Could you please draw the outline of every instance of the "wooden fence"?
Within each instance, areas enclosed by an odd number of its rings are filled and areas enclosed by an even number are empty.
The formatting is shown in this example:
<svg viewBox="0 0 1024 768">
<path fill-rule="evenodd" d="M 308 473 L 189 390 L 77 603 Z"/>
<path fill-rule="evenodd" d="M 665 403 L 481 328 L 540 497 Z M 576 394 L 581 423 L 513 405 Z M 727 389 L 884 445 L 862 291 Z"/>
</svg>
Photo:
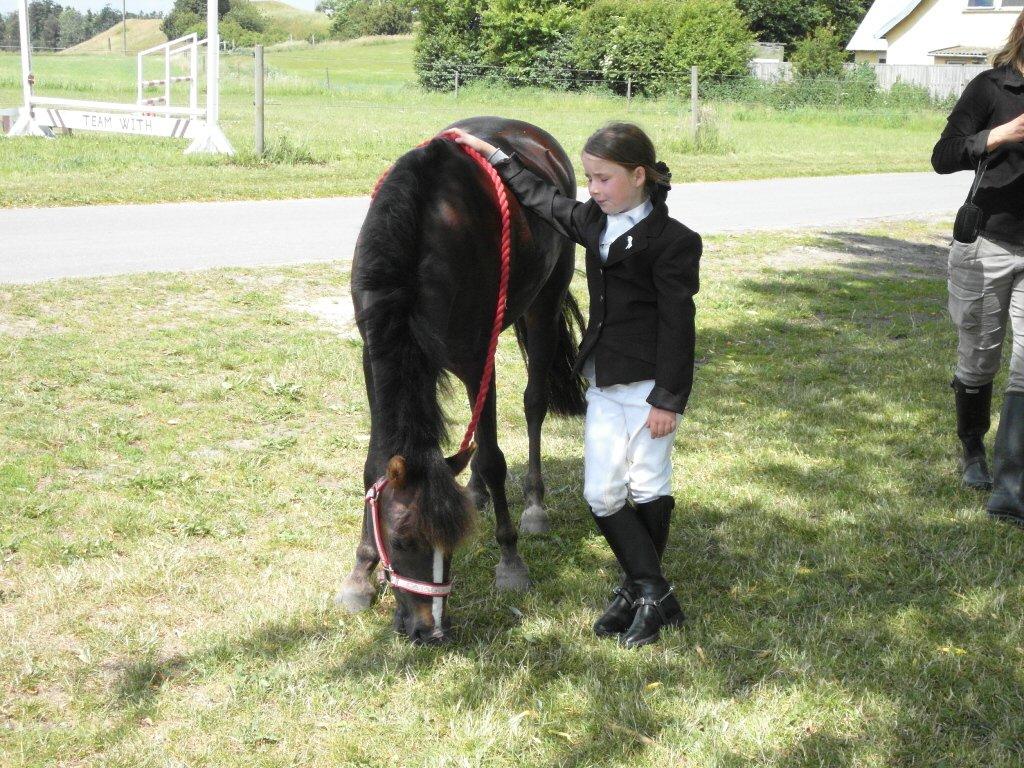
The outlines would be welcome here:
<svg viewBox="0 0 1024 768">
<path fill-rule="evenodd" d="M 938 98 L 959 97 L 968 83 L 978 74 L 989 68 L 988 65 L 911 65 L 865 64 L 874 70 L 879 87 L 884 90 L 890 90 L 895 83 L 901 82 L 926 88 L 932 96 Z M 790 81 L 793 77 L 793 68 L 791 62 L 752 61 L 750 65 L 751 73 L 759 79 L 770 82 Z M 859 65 L 845 64 L 847 70 Z"/>
</svg>

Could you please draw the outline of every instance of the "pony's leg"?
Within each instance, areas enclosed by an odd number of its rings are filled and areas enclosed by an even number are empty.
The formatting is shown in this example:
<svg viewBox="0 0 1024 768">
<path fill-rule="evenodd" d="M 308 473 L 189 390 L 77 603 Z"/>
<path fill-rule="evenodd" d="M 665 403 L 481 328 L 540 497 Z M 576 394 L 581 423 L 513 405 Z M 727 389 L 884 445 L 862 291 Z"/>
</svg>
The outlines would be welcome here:
<svg viewBox="0 0 1024 768">
<path fill-rule="evenodd" d="M 475 435 L 477 448 L 472 461 L 473 474 L 482 477 L 491 495 L 495 517 L 495 535 L 500 548 L 500 559 L 496 569 L 496 585 L 499 590 L 527 591 L 531 585 L 527 567 L 517 550 L 518 533 L 509 513 L 505 484 L 507 473 L 506 460 L 497 442 L 496 423 L 496 400 L 493 377 L 491 385 Z M 471 403 L 475 401 L 478 383 L 467 385 Z M 480 381 L 477 377 L 469 379 L 475 382 Z"/>
<path fill-rule="evenodd" d="M 557 348 L 560 311 L 558 296 L 552 305 L 549 297 L 541 295 L 525 317 L 527 331 L 528 381 L 524 396 L 524 410 L 527 426 L 529 450 L 528 469 L 523 479 L 523 487 L 525 506 L 520 522 L 520 529 L 523 533 L 538 534 L 547 532 L 550 527 L 548 515 L 543 505 L 545 491 L 541 463 L 541 446 L 542 426 L 548 410 L 547 381 Z"/>
<path fill-rule="evenodd" d="M 372 528 L 372 521 L 368 507 L 364 504 L 363 522 L 360 540 L 356 550 L 356 560 L 353 569 L 343 583 L 341 588 L 335 599 L 336 604 L 351 612 L 357 612 L 370 608 L 377 595 L 377 590 L 372 581 L 372 574 L 379 560 Z M 372 372 L 367 352 L 364 347 L 363 358 L 364 377 L 371 411 L 371 437 L 367 458 L 364 464 L 364 492 L 376 481 L 375 473 L 382 464 L 379 455 L 376 421 L 373 417 L 374 409 L 374 392 Z"/>
</svg>

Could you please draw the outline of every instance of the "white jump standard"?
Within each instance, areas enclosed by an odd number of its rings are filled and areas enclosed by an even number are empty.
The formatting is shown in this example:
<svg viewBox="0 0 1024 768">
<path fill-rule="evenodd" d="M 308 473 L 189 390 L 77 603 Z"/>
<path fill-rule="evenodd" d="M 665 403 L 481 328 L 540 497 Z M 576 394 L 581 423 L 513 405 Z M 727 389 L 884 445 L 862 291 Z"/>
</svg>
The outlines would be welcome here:
<svg viewBox="0 0 1024 768">
<path fill-rule="evenodd" d="M 199 41 L 194 33 L 138 53 L 137 104 L 117 103 L 37 96 L 33 94 L 35 79 L 31 70 L 31 49 L 29 37 L 28 0 L 19 0 L 19 22 L 23 91 L 23 106 L 8 136 L 53 136 L 52 129 L 97 131 L 187 139 L 192 140 L 185 153 L 235 154 L 232 146 L 219 127 L 219 42 L 217 2 L 208 2 L 207 26 L 209 31 L 207 40 Z M 146 55 L 164 53 L 164 78 L 148 81 L 143 79 L 143 60 Z M 198 49 L 207 46 L 206 107 L 198 106 Z M 189 82 L 189 106 L 171 105 L 171 89 L 174 82 Z M 171 58 L 183 54 L 188 56 L 188 76 L 171 76 Z M 146 99 L 144 89 L 162 86 L 164 95 Z"/>
</svg>

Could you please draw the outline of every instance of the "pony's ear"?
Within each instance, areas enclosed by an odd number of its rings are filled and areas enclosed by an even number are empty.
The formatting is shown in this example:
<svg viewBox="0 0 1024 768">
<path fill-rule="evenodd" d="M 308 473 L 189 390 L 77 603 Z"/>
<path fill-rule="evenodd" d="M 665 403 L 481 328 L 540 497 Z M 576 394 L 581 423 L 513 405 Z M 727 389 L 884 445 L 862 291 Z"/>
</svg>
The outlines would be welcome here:
<svg viewBox="0 0 1024 768">
<path fill-rule="evenodd" d="M 466 449 L 446 459 L 446 462 L 452 472 L 453 476 L 458 476 L 464 471 L 476 449 L 475 443 L 471 443 Z"/>
<path fill-rule="evenodd" d="M 387 466 L 386 475 L 389 483 L 394 489 L 398 490 L 402 489 L 405 485 L 407 477 L 407 469 L 405 459 L 400 455 L 395 455 L 390 460 Z"/>
</svg>

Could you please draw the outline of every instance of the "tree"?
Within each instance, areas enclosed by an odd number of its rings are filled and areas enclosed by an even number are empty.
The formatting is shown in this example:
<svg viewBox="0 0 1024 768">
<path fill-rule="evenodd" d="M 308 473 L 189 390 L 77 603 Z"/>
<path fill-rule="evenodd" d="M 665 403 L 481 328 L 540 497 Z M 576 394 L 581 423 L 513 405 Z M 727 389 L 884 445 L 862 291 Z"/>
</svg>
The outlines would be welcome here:
<svg viewBox="0 0 1024 768">
<path fill-rule="evenodd" d="M 64 48 L 75 45 L 87 39 L 85 17 L 75 9 L 68 7 L 61 12 L 59 19 L 59 47 Z"/>
<path fill-rule="evenodd" d="M 866 12 L 867 0 L 737 0 L 737 5 L 746 16 L 754 33 L 763 41 L 784 43 L 791 51 L 796 42 L 806 37 L 819 27 L 830 26 L 836 31 L 837 49 L 844 49 Z"/>
<path fill-rule="evenodd" d="M 169 39 L 175 39 L 191 32 L 195 32 L 205 34 L 205 29 L 208 4 L 203 0 L 175 0 L 174 6 L 161 25 L 161 29 Z M 218 19 L 222 19 L 230 10 L 230 0 L 218 0 Z"/>
</svg>

